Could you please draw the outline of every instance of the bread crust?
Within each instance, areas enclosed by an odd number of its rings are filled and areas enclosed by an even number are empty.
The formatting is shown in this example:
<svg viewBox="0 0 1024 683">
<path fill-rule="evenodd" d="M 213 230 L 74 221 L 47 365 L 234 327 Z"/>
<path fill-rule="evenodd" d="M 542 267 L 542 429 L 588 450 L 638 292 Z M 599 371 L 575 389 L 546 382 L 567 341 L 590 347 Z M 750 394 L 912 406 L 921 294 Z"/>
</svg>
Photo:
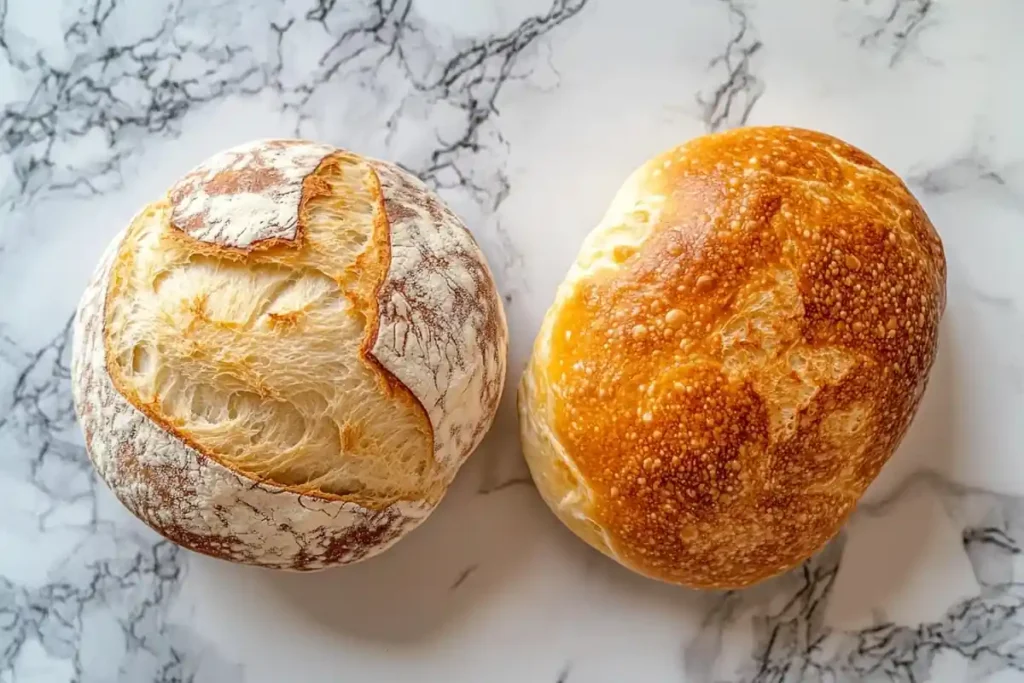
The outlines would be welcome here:
<svg viewBox="0 0 1024 683">
<path fill-rule="evenodd" d="M 702 137 L 652 159 L 628 179 L 600 225 L 590 234 L 546 317 L 518 393 L 525 454 L 541 492 L 556 514 L 581 537 L 633 570 L 658 579 L 703 588 L 743 587 L 795 566 L 832 538 L 900 441 L 917 409 L 936 351 L 939 321 L 945 305 L 945 263 L 941 242 L 924 211 L 897 176 L 863 152 L 829 135 L 794 128 L 752 127 Z"/>
<path fill-rule="evenodd" d="M 394 304 L 379 304 L 383 292 L 412 288 L 432 292 L 413 272 L 394 267 L 392 244 L 429 252 L 435 260 L 479 261 L 475 272 L 491 277 L 483 257 L 458 219 L 448 211 L 419 212 L 417 204 L 443 205 L 422 183 L 409 188 L 410 177 L 396 177 L 389 163 L 373 160 L 370 189 L 376 203 L 373 244 L 352 267 L 364 273 L 357 288 L 345 293 L 367 317 L 360 355 L 392 399 L 416 404 L 435 453 L 436 486 L 379 504 L 365 496 L 345 495 L 248 475 L 176 427 L 174 420 L 130 392 L 113 359 L 108 324 L 120 251 L 137 222 L 157 210 L 171 215 L 163 238 L 188 241 L 188 252 L 247 262 L 255 252 L 298 249 L 303 243 L 309 201 L 331 191 L 316 170 L 350 153 L 306 141 L 276 140 L 252 143 L 214 156 L 173 186 L 166 200 L 148 206 L 108 247 L 81 300 L 76 319 L 72 373 L 75 404 L 91 458 L 100 475 L 129 510 L 166 537 L 193 550 L 224 559 L 281 569 L 310 570 L 359 561 L 383 551 L 422 521 L 442 498 L 444 490 L 479 441 L 460 438 L 451 421 L 478 435 L 487 430 L 496 408 L 495 372 L 503 378 L 507 338 L 501 304 L 491 281 L 460 293 L 477 298 L 462 302 L 469 311 L 459 319 L 423 315 L 419 308 L 427 298 L 405 300 L 405 314 L 417 316 L 417 326 L 400 334 L 450 340 L 464 363 L 440 373 L 438 358 L 393 347 L 388 354 L 375 352 L 380 337 L 399 339 L 402 320 L 393 314 Z M 441 397 L 404 383 L 402 377 L 436 377 Z M 386 188 L 379 182 L 381 170 L 390 175 Z M 462 392 L 449 397 L 444 390 L 449 386 Z M 480 326 L 498 319 L 496 330 Z M 445 326 L 460 323 L 454 332 Z"/>
<path fill-rule="evenodd" d="M 411 390 L 424 407 L 435 432 L 445 435 L 433 441 L 436 460 L 446 467 L 458 467 L 479 444 L 497 412 L 506 373 L 507 323 L 491 272 L 475 241 L 455 216 L 418 178 L 389 163 L 374 160 L 370 163 L 379 180 L 390 231 L 390 268 L 377 294 L 379 322 L 371 347 L 373 357 Z M 478 396 L 480 400 L 462 401 L 464 395 Z"/>
</svg>

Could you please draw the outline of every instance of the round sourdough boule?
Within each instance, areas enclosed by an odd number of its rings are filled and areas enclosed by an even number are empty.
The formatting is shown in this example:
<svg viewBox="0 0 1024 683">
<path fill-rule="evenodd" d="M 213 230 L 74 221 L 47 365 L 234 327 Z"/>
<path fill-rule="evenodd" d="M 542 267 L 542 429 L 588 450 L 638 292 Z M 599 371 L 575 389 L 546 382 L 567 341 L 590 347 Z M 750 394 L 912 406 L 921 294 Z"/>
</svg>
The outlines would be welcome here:
<svg viewBox="0 0 1024 683">
<path fill-rule="evenodd" d="M 805 130 L 773 127 L 741 129 L 699 138 L 650 160 L 629 178 L 583 246 L 544 321 L 518 394 L 524 452 L 541 494 L 558 517 L 581 538 L 630 569 L 653 578 L 703 588 L 742 587 L 796 566 L 832 538 L 900 441 L 919 403 L 935 354 L 939 320 L 945 306 L 945 262 L 940 240 L 920 205 L 894 174 L 864 153 L 832 137 Z"/>
<path fill-rule="evenodd" d="M 164 198 L 145 207 L 107 249 L 79 305 L 74 334 L 73 394 L 88 451 L 99 474 L 128 509 L 171 541 L 212 556 L 274 568 L 308 570 L 354 562 L 383 551 L 427 516 L 492 422 L 504 384 L 507 339 L 505 315 L 484 256 L 457 217 L 422 182 L 394 165 L 305 140 L 271 140 L 251 143 L 217 154 L 179 180 Z"/>
</svg>

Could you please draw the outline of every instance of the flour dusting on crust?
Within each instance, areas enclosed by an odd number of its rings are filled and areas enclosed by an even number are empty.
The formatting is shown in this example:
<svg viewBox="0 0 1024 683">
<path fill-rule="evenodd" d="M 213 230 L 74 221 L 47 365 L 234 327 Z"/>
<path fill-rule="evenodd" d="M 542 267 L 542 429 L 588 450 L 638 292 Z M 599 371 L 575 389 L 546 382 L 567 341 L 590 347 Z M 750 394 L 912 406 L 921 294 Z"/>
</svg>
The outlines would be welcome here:
<svg viewBox="0 0 1024 683">
<path fill-rule="evenodd" d="M 108 247 L 81 301 L 75 324 L 72 376 L 74 400 L 91 459 L 99 473 L 122 503 L 142 520 L 173 541 L 194 550 L 226 559 L 280 569 L 311 570 L 358 561 L 382 552 L 426 518 L 432 506 L 418 502 L 401 502 L 377 512 L 352 503 L 300 494 L 279 487 L 263 484 L 227 469 L 170 434 L 129 403 L 115 388 L 107 372 L 103 335 L 104 307 L 111 269 L 124 233 Z"/>
<path fill-rule="evenodd" d="M 323 159 L 336 150 L 329 146 L 298 140 L 271 140 L 253 142 L 220 152 L 193 169 L 171 188 L 169 195 L 173 208 L 171 224 L 198 240 L 234 248 L 250 248 L 257 242 L 275 239 L 296 240 L 304 179 L 313 172 Z"/>
<path fill-rule="evenodd" d="M 309 570 L 358 561 L 384 551 L 427 517 L 441 496 L 407 499 L 374 510 L 346 496 L 307 492 L 244 474 L 191 445 L 186 433 L 145 413 L 146 405 L 134 404 L 112 379 L 110 354 L 107 303 L 125 245 L 127 229 L 110 244 L 81 300 L 75 325 L 73 372 L 74 399 L 90 457 L 102 478 L 130 511 L 173 542 L 216 557 L 273 568 Z M 365 160 L 380 184 L 373 215 L 387 220 L 389 261 L 366 287 L 370 302 L 376 294 L 377 318 L 361 348 L 417 398 L 430 422 L 433 456 L 446 486 L 491 425 L 503 389 L 508 335 L 503 309 L 484 256 L 458 218 L 419 180 L 386 161 Z M 200 166 L 171 188 L 169 232 L 183 232 L 212 254 L 231 249 L 246 251 L 277 244 L 301 246 L 305 231 L 341 240 L 347 225 L 310 221 L 313 199 L 338 193 L 339 202 L 357 200 L 317 175 L 322 163 L 340 150 L 304 141 L 261 141 L 223 152 Z M 208 316 L 212 304 L 202 296 L 188 296 L 187 304 Z M 260 258 L 230 255 L 254 265 Z M 112 298 L 111 306 L 120 306 L 124 298 Z"/>
<path fill-rule="evenodd" d="M 453 472 L 481 441 L 496 412 L 504 384 L 508 333 L 503 308 L 482 252 L 458 218 L 420 180 L 392 164 L 376 160 L 371 164 L 379 179 L 390 229 L 391 255 L 390 269 L 378 292 L 379 329 L 371 351 L 377 361 L 409 388 L 426 409 L 434 432 L 434 454 L 440 464 Z"/>
</svg>

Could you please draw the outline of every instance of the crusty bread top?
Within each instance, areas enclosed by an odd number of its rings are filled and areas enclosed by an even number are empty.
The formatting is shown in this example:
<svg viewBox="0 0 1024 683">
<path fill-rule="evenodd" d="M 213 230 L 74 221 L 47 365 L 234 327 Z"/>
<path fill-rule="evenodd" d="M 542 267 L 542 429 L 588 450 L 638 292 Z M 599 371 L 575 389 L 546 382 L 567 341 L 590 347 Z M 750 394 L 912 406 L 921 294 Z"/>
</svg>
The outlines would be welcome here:
<svg viewBox="0 0 1024 683">
<path fill-rule="evenodd" d="M 831 537 L 899 442 L 914 413 L 935 355 L 938 323 L 945 304 L 945 265 L 941 242 L 921 207 L 895 175 L 858 149 L 826 135 L 794 128 L 746 128 L 701 138 L 656 157 L 633 174 L 583 248 L 547 318 L 535 351 L 531 380 L 542 387 L 555 436 L 590 491 L 583 513 L 603 529 L 615 554 L 638 571 L 660 578 L 700 586 L 740 586 L 795 565 Z"/>
<path fill-rule="evenodd" d="M 392 372 L 423 404 L 435 432 L 434 456 L 443 467 L 455 469 L 480 442 L 493 420 L 504 386 L 508 331 L 501 302 L 491 273 L 475 241 L 451 211 L 415 177 L 393 165 L 372 160 L 371 165 L 378 179 L 391 234 L 391 257 L 387 277 L 377 291 L 379 326 L 370 348 L 373 357 Z"/>
<path fill-rule="evenodd" d="M 317 167 L 325 157 L 337 150 L 328 146 L 300 140 L 255 141 L 219 152 L 182 177 L 168 192 L 172 208 L 171 223 L 197 240 L 223 247 L 248 248 L 257 243 L 267 243 L 274 240 L 295 241 L 299 226 L 299 206 L 303 196 L 303 182 Z"/>
<path fill-rule="evenodd" d="M 500 302 L 483 257 L 462 225 L 422 183 L 389 164 L 307 141 L 260 141 L 220 153 L 184 177 L 163 200 L 148 206 L 124 233 L 111 267 L 103 314 L 107 367 L 114 386 L 132 405 L 188 445 L 231 470 L 301 494 L 343 499 L 378 511 L 399 500 L 437 502 L 463 460 L 477 444 L 495 412 L 503 381 L 507 333 Z"/>
</svg>

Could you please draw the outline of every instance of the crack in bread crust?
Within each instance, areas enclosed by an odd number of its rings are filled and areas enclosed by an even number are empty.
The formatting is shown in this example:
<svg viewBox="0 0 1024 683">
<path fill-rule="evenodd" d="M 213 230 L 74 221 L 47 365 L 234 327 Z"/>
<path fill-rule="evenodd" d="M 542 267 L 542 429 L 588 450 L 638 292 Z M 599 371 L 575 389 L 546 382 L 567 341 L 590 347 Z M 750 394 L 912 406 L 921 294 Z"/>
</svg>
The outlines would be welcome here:
<svg viewBox="0 0 1024 683">
<path fill-rule="evenodd" d="M 503 312 L 483 255 L 459 221 L 421 182 L 390 165 L 304 141 L 268 141 L 229 150 L 202 165 L 173 187 L 168 199 L 147 206 L 109 246 L 82 299 L 75 324 L 74 396 L 92 461 L 118 498 L 141 519 L 175 542 L 217 557 L 278 568 L 311 569 L 357 561 L 384 550 L 426 518 L 492 421 L 503 382 L 507 336 Z M 447 302 L 436 299 L 438 278 L 446 281 Z M 442 339 L 444 362 L 426 351 Z M 420 259 L 391 258 L 395 247 L 402 253 L 419 252 Z M 401 346 L 378 343 L 404 335 L 409 343 Z"/>
<path fill-rule="evenodd" d="M 186 444 L 131 405 L 114 386 L 107 371 L 103 327 L 106 291 L 114 259 L 123 239 L 123 233 L 111 243 L 84 294 L 75 323 L 72 373 L 74 401 L 89 455 L 102 479 L 129 510 L 163 536 L 195 551 L 224 559 L 279 569 L 310 570 L 359 561 L 383 551 L 426 518 L 432 507 L 424 502 L 399 502 L 382 511 L 374 511 L 353 503 L 304 495 L 239 475 Z"/>
<path fill-rule="evenodd" d="M 158 203 L 128 230 L 113 267 L 107 302 L 106 336 L 108 369 L 116 387 L 136 407 L 191 446 L 235 471 L 303 494 L 332 496 L 378 510 L 397 500 L 439 500 L 446 478 L 434 462 L 428 416 L 413 395 L 363 353 L 371 338 L 378 308 L 375 294 L 388 268 L 388 228 L 375 179 L 362 159 L 340 152 L 322 158 L 312 174 L 294 181 L 303 186 L 295 239 L 241 254 L 205 238 L 197 240 L 169 224 L 165 204 Z M 249 232 L 246 212 L 220 227 L 225 245 L 236 245 L 235 235 Z"/>
<path fill-rule="evenodd" d="M 497 410 L 504 384 L 508 331 L 503 309 L 488 267 L 472 237 L 459 220 L 421 181 L 394 165 L 378 161 L 372 163 L 380 184 L 390 228 L 391 260 L 387 276 L 377 294 L 381 323 L 372 347 L 373 356 L 411 390 L 427 410 L 435 435 L 434 457 L 445 467 L 457 467 L 478 445 Z M 466 395 L 479 396 L 479 400 L 464 401 Z"/>
</svg>

